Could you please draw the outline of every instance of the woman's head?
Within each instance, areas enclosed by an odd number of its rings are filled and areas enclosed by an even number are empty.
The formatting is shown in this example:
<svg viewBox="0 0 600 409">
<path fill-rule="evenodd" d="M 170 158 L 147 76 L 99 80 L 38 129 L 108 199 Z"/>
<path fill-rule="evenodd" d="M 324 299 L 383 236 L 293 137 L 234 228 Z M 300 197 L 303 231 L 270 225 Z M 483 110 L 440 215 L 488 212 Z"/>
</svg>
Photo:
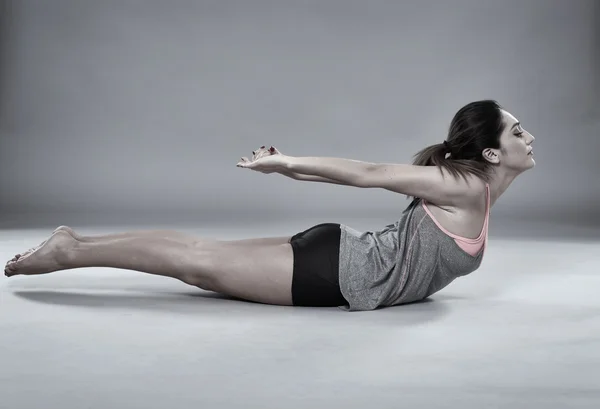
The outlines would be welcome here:
<svg viewBox="0 0 600 409">
<path fill-rule="evenodd" d="M 469 103 L 460 109 L 455 115 L 451 122 L 446 141 L 425 148 L 416 154 L 413 164 L 425 166 L 439 166 L 445 168 L 455 176 L 461 176 L 465 177 L 469 174 L 473 174 L 487 181 L 491 179 L 491 173 L 501 168 L 513 174 L 518 174 L 535 166 L 532 155 L 528 155 L 534 137 L 523 129 L 514 116 L 505 110 L 495 100 L 482 100 Z"/>
</svg>

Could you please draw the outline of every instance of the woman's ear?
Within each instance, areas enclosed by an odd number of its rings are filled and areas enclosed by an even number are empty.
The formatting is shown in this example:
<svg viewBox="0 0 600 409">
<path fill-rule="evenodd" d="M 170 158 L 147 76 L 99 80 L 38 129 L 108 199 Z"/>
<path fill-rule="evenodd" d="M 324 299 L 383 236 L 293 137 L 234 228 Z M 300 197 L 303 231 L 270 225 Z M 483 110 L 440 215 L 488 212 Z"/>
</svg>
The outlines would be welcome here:
<svg viewBox="0 0 600 409">
<path fill-rule="evenodd" d="M 490 148 L 485 148 L 482 153 L 482 157 L 487 161 L 495 164 L 499 163 L 499 155 L 498 150 Z"/>
</svg>

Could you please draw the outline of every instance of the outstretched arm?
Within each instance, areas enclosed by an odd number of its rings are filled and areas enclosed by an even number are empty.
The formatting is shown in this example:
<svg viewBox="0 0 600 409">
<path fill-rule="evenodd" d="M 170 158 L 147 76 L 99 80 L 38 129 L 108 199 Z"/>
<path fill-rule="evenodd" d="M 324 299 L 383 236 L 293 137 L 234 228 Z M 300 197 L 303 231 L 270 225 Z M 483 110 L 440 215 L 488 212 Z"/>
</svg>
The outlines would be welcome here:
<svg viewBox="0 0 600 409">
<path fill-rule="evenodd" d="M 295 157 L 287 156 L 284 169 L 280 172 L 289 172 L 300 176 L 301 180 L 306 180 L 340 184 L 358 187 L 366 187 L 365 182 L 367 175 L 375 169 L 378 164 L 349 159 L 329 157 Z"/>
<path fill-rule="evenodd" d="M 421 166 L 405 164 L 374 163 L 342 158 L 324 157 L 296 157 L 284 155 L 272 147 L 267 154 L 262 147 L 251 163 L 245 157 L 238 165 L 266 173 L 276 172 L 297 180 L 313 181 L 346 185 L 364 188 L 380 188 L 414 197 L 418 197 L 439 205 L 451 205 L 462 206 L 480 197 L 485 185 L 482 179 L 473 176 L 469 178 L 454 177 L 442 168 L 435 166 Z"/>
<path fill-rule="evenodd" d="M 283 170 L 278 172 L 280 174 L 293 179 L 296 180 L 302 181 L 317 182 L 334 184 L 350 186 L 354 185 L 342 181 L 338 181 L 331 179 L 319 176 L 294 173 L 290 171 Z"/>
<path fill-rule="evenodd" d="M 330 179 L 339 183 L 364 188 L 380 188 L 410 196 L 422 198 L 430 202 L 440 205 L 467 206 L 480 197 L 485 188 L 485 183 L 480 179 L 476 177 L 465 178 L 455 177 L 447 171 L 434 166 L 421 166 L 405 164 L 373 163 L 340 158 L 318 157 L 286 157 L 284 171 L 290 171 L 304 176 Z"/>
<path fill-rule="evenodd" d="M 252 161 L 243 156 L 237 165 L 257 163 L 261 158 L 272 156 L 276 156 L 282 159 L 275 164 L 267 165 L 264 169 L 260 169 L 261 166 L 248 166 L 264 173 L 271 173 L 275 172 L 295 180 L 336 184 L 349 186 L 362 187 L 359 183 L 364 176 L 364 172 L 368 169 L 372 168 L 375 164 L 353 160 L 338 158 L 308 157 L 293 157 L 281 154 L 279 150 L 273 147 L 267 149 L 265 145 L 253 152 Z"/>
</svg>

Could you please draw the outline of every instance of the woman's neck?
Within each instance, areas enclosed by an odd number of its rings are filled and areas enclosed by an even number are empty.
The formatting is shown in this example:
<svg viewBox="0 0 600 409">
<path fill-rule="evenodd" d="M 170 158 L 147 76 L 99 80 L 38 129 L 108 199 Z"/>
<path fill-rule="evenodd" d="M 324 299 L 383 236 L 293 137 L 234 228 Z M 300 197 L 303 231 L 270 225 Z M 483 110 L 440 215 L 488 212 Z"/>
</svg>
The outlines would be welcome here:
<svg viewBox="0 0 600 409">
<path fill-rule="evenodd" d="M 511 184 L 517 177 L 520 173 L 512 171 L 507 170 L 502 168 L 494 168 L 491 175 L 490 181 L 488 182 L 490 187 L 491 203 L 495 203 L 498 198 L 506 191 Z"/>
</svg>

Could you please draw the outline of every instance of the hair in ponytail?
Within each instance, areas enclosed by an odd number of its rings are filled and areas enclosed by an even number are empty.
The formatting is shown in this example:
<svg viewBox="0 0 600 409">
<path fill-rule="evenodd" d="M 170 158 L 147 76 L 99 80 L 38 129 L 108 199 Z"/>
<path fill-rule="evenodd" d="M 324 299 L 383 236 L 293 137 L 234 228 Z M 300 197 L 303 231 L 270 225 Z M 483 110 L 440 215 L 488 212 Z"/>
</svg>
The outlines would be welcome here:
<svg viewBox="0 0 600 409">
<path fill-rule="evenodd" d="M 490 177 L 489 171 L 492 165 L 482 157 L 483 149 L 489 148 L 500 149 L 500 137 L 505 127 L 502 112 L 502 107 L 494 100 L 481 100 L 467 104 L 456 113 L 451 122 L 446 140 L 441 143 L 426 147 L 415 154 L 413 165 L 426 166 L 437 166 L 440 170 L 445 169 L 456 178 L 461 177 L 465 178 L 472 173 L 489 183 Z M 419 199 L 409 196 L 413 201 L 410 206 Z"/>
</svg>

